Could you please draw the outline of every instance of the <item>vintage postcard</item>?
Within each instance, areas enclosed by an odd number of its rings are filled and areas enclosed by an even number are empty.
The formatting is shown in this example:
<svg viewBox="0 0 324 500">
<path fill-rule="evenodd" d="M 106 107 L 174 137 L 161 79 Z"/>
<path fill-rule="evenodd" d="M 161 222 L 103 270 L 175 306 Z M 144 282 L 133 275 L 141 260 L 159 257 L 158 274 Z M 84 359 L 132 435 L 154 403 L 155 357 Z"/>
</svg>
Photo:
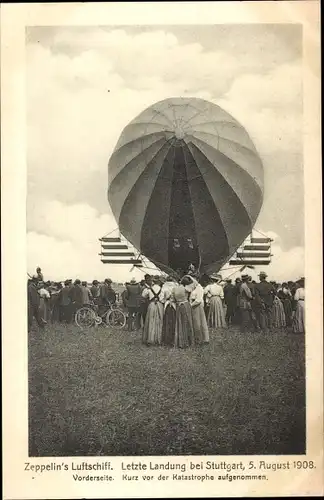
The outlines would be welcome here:
<svg viewBox="0 0 324 500">
<path fill-rule="evenodd" d="M 319 3 L 314 1 L 266 2 L 79 3 L 2 5 L 1 12 L 2 311 L 4 499 L 214 497 L 323 495 L 323 372 L 320 87 Z"/>
</svg>

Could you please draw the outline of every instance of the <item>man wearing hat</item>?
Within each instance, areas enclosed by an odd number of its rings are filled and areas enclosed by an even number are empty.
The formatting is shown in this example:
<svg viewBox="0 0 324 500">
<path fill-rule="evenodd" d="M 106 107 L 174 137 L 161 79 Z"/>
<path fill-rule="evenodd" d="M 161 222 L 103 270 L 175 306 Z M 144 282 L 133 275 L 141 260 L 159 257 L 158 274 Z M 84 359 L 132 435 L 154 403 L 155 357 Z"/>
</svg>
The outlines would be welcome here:
<svg viewBox="0 0 324 500">
<path fill-rule="evenodd" d="M 90 289 L 91 294 L 93 298 L 94 303 L 97 305 L 98 305 L 98 301 L 100 294 L 100 289 L 98 280 L 93 280 L 92 285 Z"/>
<path fill-rule="evenodd" d="M 71 303 L 72 305 L 71 294 L 71 287 L 70 280 L 65 280 L 64 285 L 64 287 L 60 290 L 58 298 L 59 308 L 59 318 L 61 322 L 70 323 L 72 318 L 72 310 Z"/>
<path fill-rule="evenodd" d="M 260 282 L 255 285 L 256 301 L 261 306 L 257 309 L 259 317 L 257 318 L 261 329 L 264 330 L 271 330 L 272 326 L 272 310 L 274 298 L 275 291 L 273 287 L 267 280 L 267 274 L 264 272 L 259 272 L 259 278 Z"/>
<path fill-rule="evenodd" d="M 83 299 L 83 306 L 91 306 L 89 305 L 93 302 L 93 298 L 89 287 L 87 281 L 82 281 L 81 287 Z"/>
<path fill-rule="evenodd" d="M 138 330 L 140 327 L 140 316 L 141 294 L 142 290 L 140 285 L 134 277 L 128 282 L 130 283 L 126 283 L 126 292 L 124 295 L 124 299 L 128 312 L 128 319 L 127 317 L 128 329 L 129 331 Z"/>
<path fill-rule="evenodd" d="M 83 305 L 83 296 L 80 279 L 76 279 L 74 283 L 70 289 L 71 307 L 71 317 L 75 314 L 77 310 L 81 308 Z"/>
<path fill-rule="evenodd" d="M 100 308 L 101 310 L 106 309 L 108 304 L 115 304 L 117 299 L 116 292 L 113 290 L 112 285 L 112 280 L 108 278 L 106 278 L 103 285 L 101 286 L 100 291 Z"/>
</svg>

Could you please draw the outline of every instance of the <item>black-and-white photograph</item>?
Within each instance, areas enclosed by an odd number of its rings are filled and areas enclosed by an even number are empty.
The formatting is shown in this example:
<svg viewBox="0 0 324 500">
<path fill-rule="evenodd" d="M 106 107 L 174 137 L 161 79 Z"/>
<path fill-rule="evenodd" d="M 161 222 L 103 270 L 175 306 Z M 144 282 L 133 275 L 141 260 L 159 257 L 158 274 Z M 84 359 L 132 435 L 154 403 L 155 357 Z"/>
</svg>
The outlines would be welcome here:
<svg viewBox="0 0 324 500">
<path fill-rule="evenodd" d="M 305 357 L 304 173 L 303 160 L 303 32 L 301 24 L 257 24 L 102 26 L 33 26 L 26 28 L 27 261 L 28 344 L 28 444 L 30 457 L 54 457 L 232 455 L 301 455 L 306 453 Z"/>
</svg>

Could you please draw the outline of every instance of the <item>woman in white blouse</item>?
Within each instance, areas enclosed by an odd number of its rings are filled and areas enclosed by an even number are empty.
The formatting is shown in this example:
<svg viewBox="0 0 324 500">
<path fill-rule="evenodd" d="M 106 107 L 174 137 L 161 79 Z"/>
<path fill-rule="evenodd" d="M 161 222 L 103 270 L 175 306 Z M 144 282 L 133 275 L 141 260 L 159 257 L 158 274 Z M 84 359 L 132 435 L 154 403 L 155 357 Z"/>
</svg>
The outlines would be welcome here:
<svg viewBox="0 0 324 500">
<path fill-rule="evenodd" d="M 196 344 L 209 343 L 209 334 L 208 327 L 204 310 L 204 292 L 202 287 L 194 277 L 187 275 L 180 281 L 185 287 L 188 294 L 188 299 L 192 309 L 192 313 L 194 334 L 194 339 Z"/>
<path fill-rule="evenodd" d="M 223 305 L 224 294 L 222 286 L 219 284 L 221 280 L 221 275 L 211 275 L 212 283 L 206 286 L 204 290 L 209 308 L 208 317 L 207 321 L 209 326 L 213 328 L 226 328 L 225 314 L 224 310 Z"/>
<path fill-rule="evenodd" d="M 296 309 L 294 314 L 293 323 L 293 329 L 294 333 L 304 333 L 305 331 L 305 292 L 304 286 L 305 284 L 305 279 L 301 278 L 297 283 L 298 287 L 295 293 L 294 298 L 296 305 Z"/>
<path fill-rule="evenodd" d="M 39 307 L 40 315 L 44 322 L 47 322 L 49 318 L 49 306 L 50 294 L 45 285 L 43 282 L 39 282 L 39 285 L 38 292 L 40 296 L 40 305 Z"/>
</svg>

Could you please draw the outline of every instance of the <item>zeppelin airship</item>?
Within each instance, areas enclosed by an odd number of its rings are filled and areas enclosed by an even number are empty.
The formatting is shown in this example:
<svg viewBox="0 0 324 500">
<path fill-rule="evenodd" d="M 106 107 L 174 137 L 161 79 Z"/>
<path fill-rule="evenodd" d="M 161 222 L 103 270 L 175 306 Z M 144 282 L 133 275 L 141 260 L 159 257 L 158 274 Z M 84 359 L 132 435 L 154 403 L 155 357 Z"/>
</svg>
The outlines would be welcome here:
<svg viewBox="0 0 324 500">
<path fill-rule="evenodd" d="M 187 268 L 191 263 L 203 273 L 217 272 L 228 260 L 251 232 L 262 207 L 264 187 L 264 177 L 262 161 L 247 131 L 235 118 L 216 104 L 197 98 L 169 98 L 148 107 L 130 122 L 122 132 L 109 162 L 108 171 L 108 200 L 119 227 L 120 233 L 143 255 L 163 271 L 168 272 Z"/>
</svg>

